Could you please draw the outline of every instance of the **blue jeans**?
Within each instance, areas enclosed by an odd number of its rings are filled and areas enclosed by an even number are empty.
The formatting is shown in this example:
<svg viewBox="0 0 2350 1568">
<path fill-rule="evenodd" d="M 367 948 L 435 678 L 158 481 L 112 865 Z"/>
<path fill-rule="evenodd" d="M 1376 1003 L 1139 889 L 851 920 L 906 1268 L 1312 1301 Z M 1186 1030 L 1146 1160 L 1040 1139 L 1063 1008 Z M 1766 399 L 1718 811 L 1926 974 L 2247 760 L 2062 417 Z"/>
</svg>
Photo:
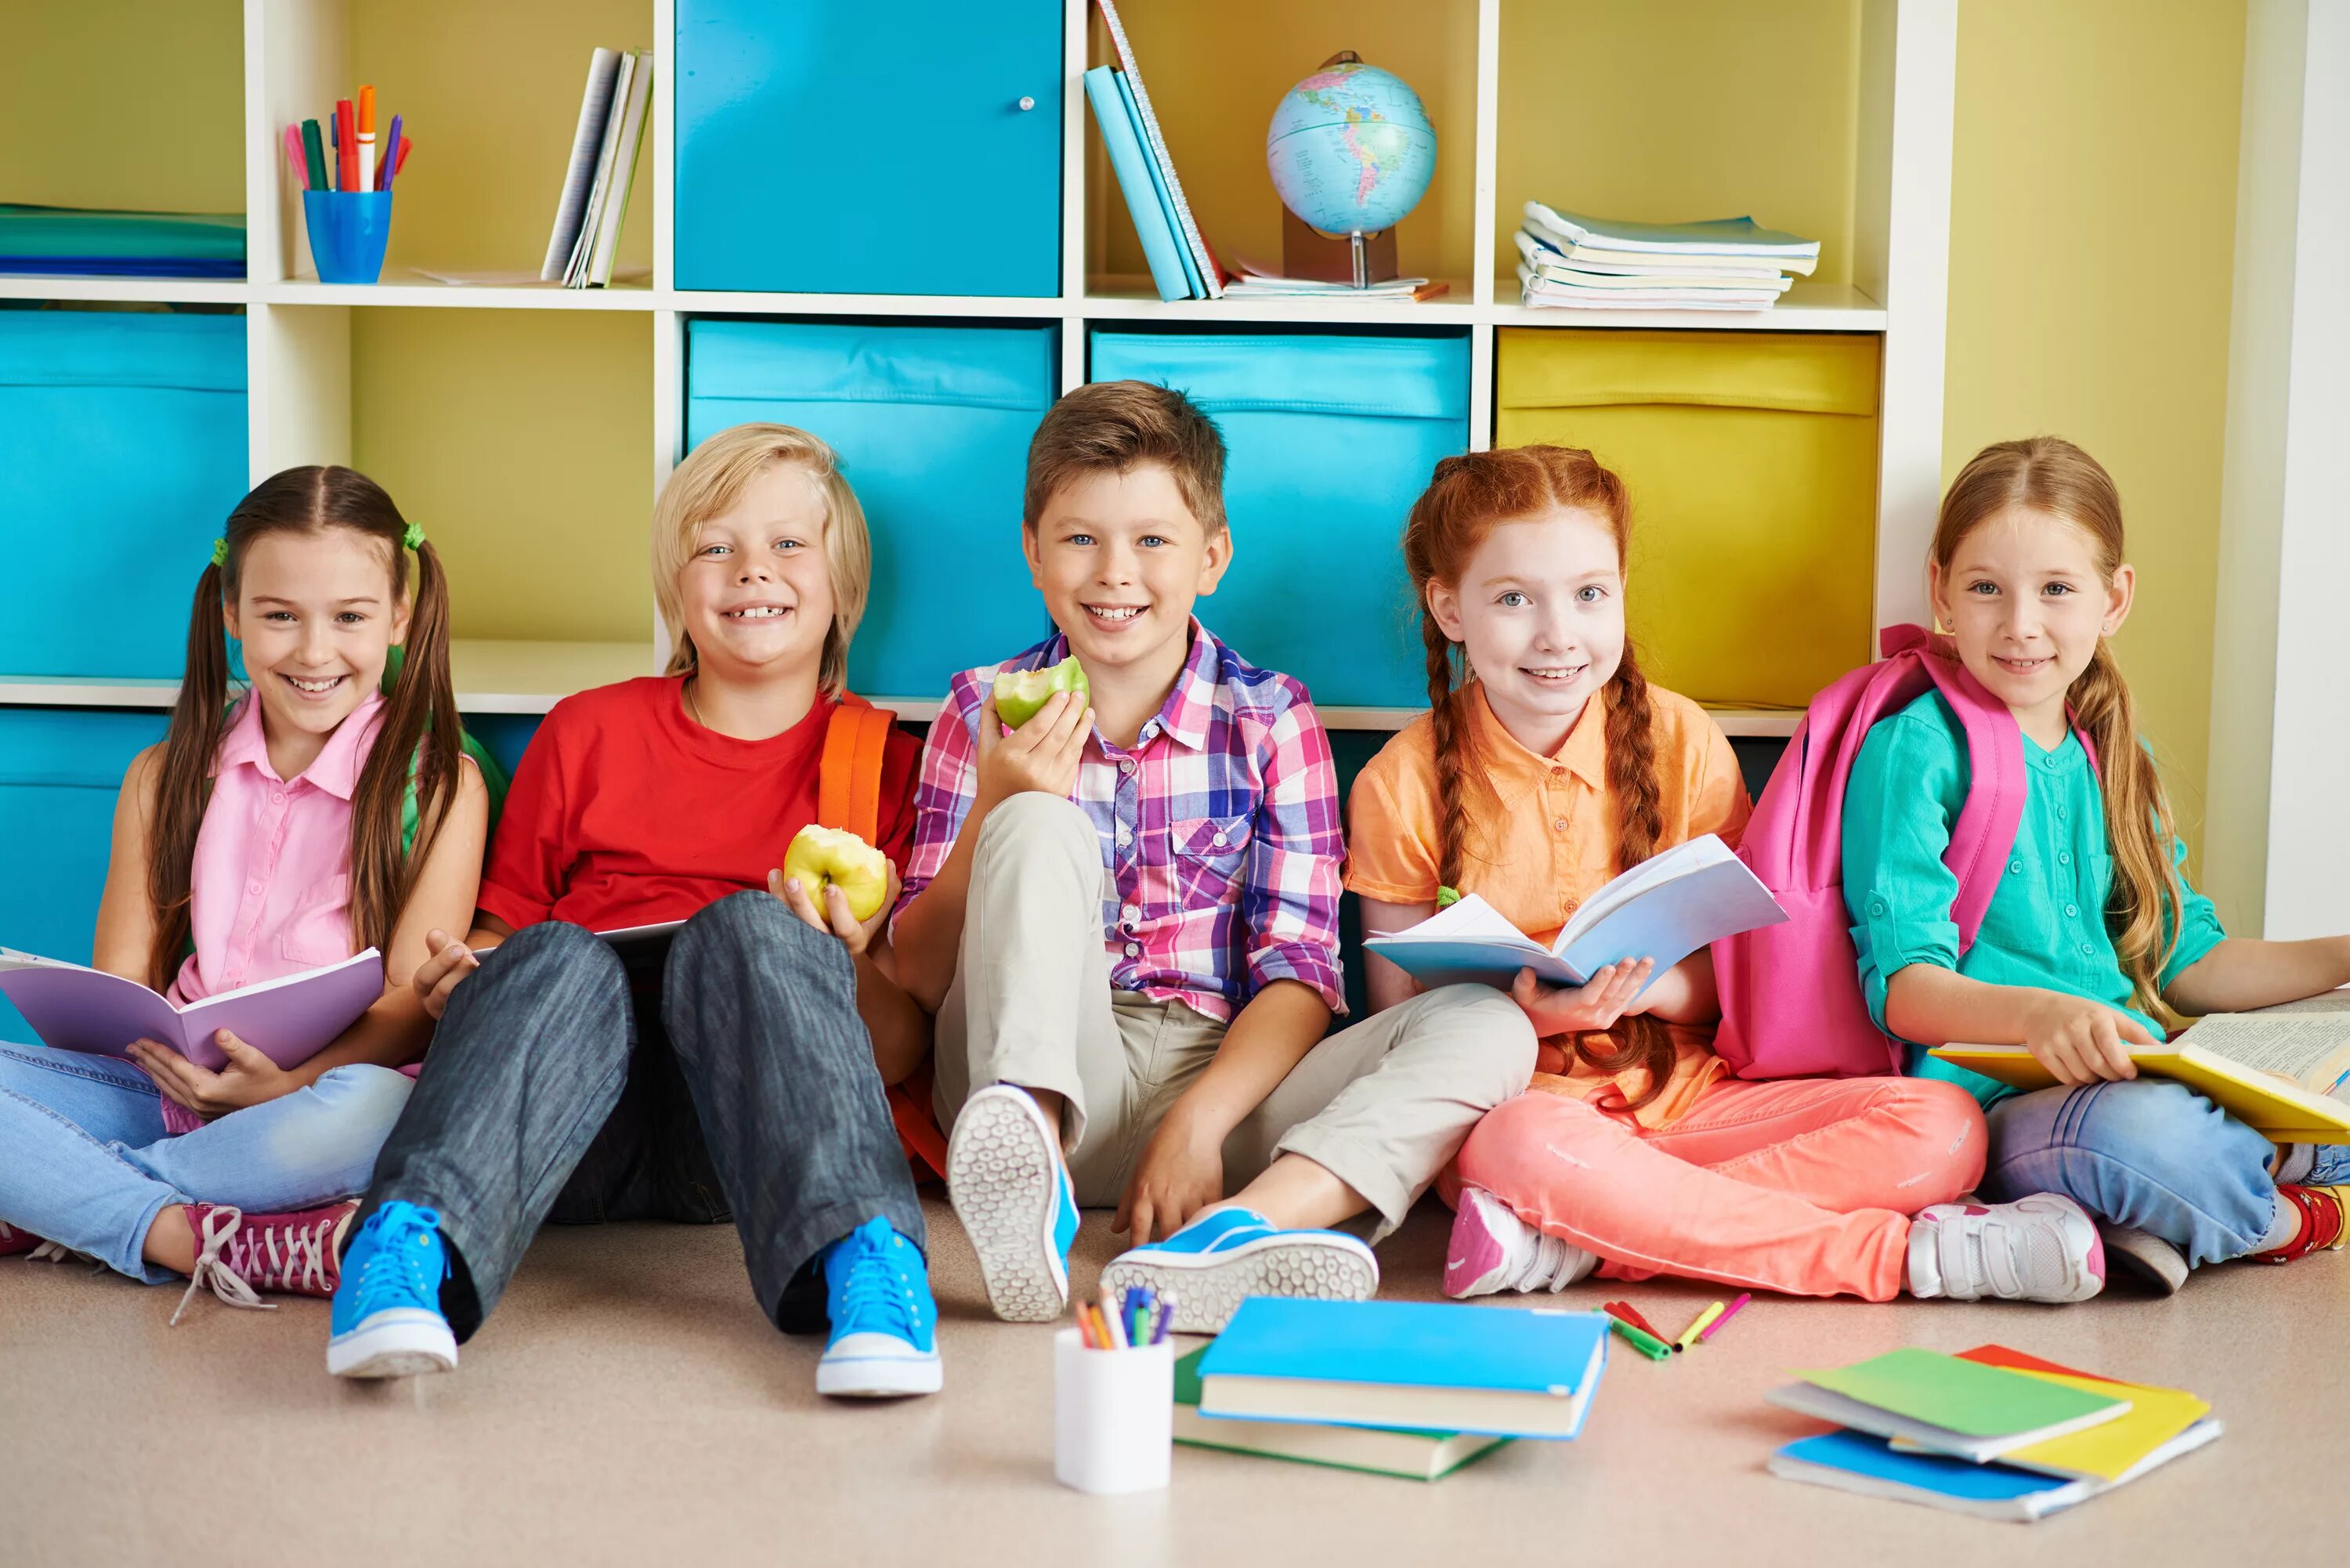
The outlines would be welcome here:
<svg viewBox="0 0 2350 1568">
<path fill-rule="evenodd" d="M 2272 1169 L 2277 1146 L 2179 1083 L 2147 1078 L 2037 1091 L 2002 1100 L 1989 1111 L 1989 1164 L 1980 1190 L 2002 1202 L 2042 1190 L 2072 1197 L 2095 1217 L 2149 1231 L 2178 1247 L 2191 1266 L 2244 1255 L 2259 1248 L 2276 1216 L 2278 1198 Z M 2350 1180 L 2350 1147 L 2320 1146 L 2311 1183 Z"/>
<path fill-rule="evenodd" d="M 120 1273 L 152 1284 L 176 1277 L 142 1259 L 145 1238 L 163 1207 L 193 1201 L 231 1205 L 254 1212 L 279 1212 L 309 1208 L 365 1190 L 382 1145 L 410 1096 L 411 1080 L 391 1069 L 370 1065 L 341 1065 L 289 1096 L 225 1115 L 183 1136 L 165 1134 L 160 1091 L 147 1075 L 125 1060 L 36 1047 L 0 1046 L 0 1221 L 97 1258 Z"/>
</svg>

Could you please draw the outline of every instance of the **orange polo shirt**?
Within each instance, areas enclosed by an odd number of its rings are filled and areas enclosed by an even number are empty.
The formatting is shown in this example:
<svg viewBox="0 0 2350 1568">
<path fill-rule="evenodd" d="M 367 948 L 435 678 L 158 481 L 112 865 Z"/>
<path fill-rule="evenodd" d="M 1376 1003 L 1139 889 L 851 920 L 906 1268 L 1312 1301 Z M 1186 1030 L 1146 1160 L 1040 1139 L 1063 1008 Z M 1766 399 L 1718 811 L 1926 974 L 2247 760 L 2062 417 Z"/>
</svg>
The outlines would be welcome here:
<svg viewBox="0 0 2350 1568">
<path fill-rule="evenodd" d="M 1622 870 L 1616 861 L 1617 821 L 1607 783 L 1606 711 L 1593 700 L 1554 756 L 1536 755 L 1507 732 L 1474 681 L 1466 689 L 1473 748 L 1464 774 L 1468 790 L 1460 892 L 1475 892 L 1532 938 L 1550 941 L 1579 906 Z M 1399 905 L 1431 904 L 1438 893 L 1440 805 L 1431 717 L 1423 715 L 1397 734 L 1359 774 L 1350 794 L 1348 888 L 1363 898 Z M 1650 686 L 1662 827 L 1659 850 L 1710 832 L 1735 849 L 1752 809 L 1732 749 L 1716 722 L 1690 699 Z M 1666 1089 L 1635 1114 L 1642 1126 L 1661 1127 L 1679 1117 L 1727 1069 L 1711 1050 L 1713 1025 L 1669 1025 L 1677 1057 Z M 1638 1066 L 1607 1075 L 1588 1066 L 1564 1036 L 1544 1041 L 1533 1087 L 1588 1099 L 1612 1088 L 1628 1102 L 1647 1089 L 1648 1075 Z M 1600 1054 L 1613 1048 L 1604 1034 L 1583 1037 Z"/>
</svg>

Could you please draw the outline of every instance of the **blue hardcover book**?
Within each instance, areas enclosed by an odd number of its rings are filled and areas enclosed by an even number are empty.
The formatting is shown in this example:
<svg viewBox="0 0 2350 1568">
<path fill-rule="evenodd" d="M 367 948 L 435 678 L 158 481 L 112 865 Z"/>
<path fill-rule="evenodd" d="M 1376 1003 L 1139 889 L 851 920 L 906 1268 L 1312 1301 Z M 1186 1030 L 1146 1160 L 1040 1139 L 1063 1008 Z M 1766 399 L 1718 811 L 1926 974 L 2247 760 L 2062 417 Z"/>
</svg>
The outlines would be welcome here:
<svg viewBox="0 0 2350 1568">
<path fill-rule="evenodd" d="M 2059 1481 L 2043 1474 L 1995 1463 L 1980 1464 L 1954 1457 L 1898 1451 L 1884 1438 L 1846 1428 L 1793 1442 L 1773 1454 L 1768 1465 L 1773 1475 L 1867 1495 L 1915 1502 L 1989 1518 L 2032 1521 L 2075 1503 L 2103 1489 L 2087 1480 Z"/>
<path fill-rule="evenodd" d="M 1191 298 L 1208 297 L 1199 266 L 1190 246 L 1181 240 L 1180 223 L 1170 192 L 1167 173 L 1144 133 L 1130 79 L 1122 72 L 1112 73 L 1128 112 L 1129 127 L 1150 173 L 1160 213 L 1183 266 Z"/>
<path fill-rule="evenodd" d="M 1166 302 L 1191 297 L 1189 277 L 1179 254 L 1176 238 L 1161 209 L 1149 163 L 1135 135 L 1124 97 L 1110 67 L 1096 67 L 1084 73 L 1084 84 L 1113 170 L 1124 195 L 1159 296 Z"/>
<path fill-rule="evenodd" d="M 1338 1302 L 1253 1297 L 1245 1301 L 1200 1364 L 1202 1416 L 1569 1439 L 1579 1434 L 1607 1361 L 1608 1319 L 1599 1313 L 1390 1302 Z"/>
</svg>

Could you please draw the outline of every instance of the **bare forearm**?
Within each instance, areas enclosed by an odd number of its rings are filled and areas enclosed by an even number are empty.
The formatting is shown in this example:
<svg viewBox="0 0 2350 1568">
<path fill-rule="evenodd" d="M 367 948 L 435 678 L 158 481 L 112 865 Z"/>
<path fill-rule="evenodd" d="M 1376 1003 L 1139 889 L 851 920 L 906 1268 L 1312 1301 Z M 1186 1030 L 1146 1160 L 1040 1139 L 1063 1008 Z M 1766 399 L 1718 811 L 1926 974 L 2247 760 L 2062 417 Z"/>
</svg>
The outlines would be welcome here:
<svg viewBox="0 0 2350 1568">
<path fill-rule="evenodd" d="M 1714 970 L 1709 950 L 1701 949 L 1652 981 L 1640 998 L 1635 1010 L 1669 1023 L 1704 1023 L 1719 1018 L 1721 1012 Z"/>
<path fill-rule="evenodd" d="M 2227 939 L 2176 977 L 2163 994 L 2167 1002 L 2184 1016 L 2198 1017 L 2215 1012 L 2244 1012 L 2302 999 L 2350 983 L 2350 938 L 2337 937 L 2294 941 L 2267 941 L 2247 939 Z"/>
<path fill-rule="evenodd" d="M 917 1002 L 891 976 L 892 958 L 887 950 L 857 955 L 858 1010 L 870 1035 L 876 1065 L 885 1085 L 897 1085 L 912 1073 L 931 1046 L 931 1021 Z"/>
<path fill-rule="evenodd" d="M 1906 1040 L 1930 1046 L 1960 1042 L 1993 1044 L 2019 1044 L 2026 1042 L 2032 1008 L 2043 993 L 2035 988 L 1998 985 L 1972 980 L 1938 965 L 1916 962 L 1898 971 L 1889 979 L 1885 1020 L 1889 1032 Z"/>
<path fill-rule="evenodd" d="M 1219 1141 L 1274 1090 L 1322 1038 L 1332 1013 L 1317 992 L 1299 981 L 1280 979 L 1265 986 L 1236 1015 L 1212 1061 L 1169 1114 L 1184 1117 Z"/>
</svg>

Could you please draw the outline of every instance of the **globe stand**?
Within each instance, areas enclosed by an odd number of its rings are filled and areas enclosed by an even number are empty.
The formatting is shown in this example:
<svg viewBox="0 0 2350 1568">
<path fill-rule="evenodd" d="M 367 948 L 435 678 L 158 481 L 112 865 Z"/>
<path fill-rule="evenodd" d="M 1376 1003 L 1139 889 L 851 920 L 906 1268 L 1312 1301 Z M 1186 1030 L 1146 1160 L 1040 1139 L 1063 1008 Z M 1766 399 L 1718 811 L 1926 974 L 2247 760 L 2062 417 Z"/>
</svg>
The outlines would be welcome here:
<svg viewBox="0 0 2350 1568">
<path fill-rule="evenodd" d="M 1393 228 L 1370 234 L 1328 235 L 1318 231 L 1284 207 L 1283 236 L 1283 275 L 1287 277 L 1341 284 L 1361 288 L 1400 276 Z"/>
</svg>

